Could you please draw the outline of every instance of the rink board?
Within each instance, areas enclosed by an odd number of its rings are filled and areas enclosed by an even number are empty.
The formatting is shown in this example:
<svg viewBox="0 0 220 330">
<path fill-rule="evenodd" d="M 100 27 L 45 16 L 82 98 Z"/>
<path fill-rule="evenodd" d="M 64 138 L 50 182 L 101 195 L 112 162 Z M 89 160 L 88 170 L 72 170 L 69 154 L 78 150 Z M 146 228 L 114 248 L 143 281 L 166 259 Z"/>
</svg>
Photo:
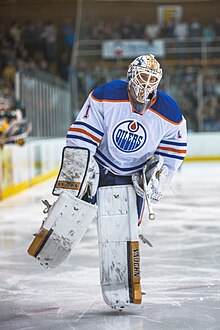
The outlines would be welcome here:
<svg viewBox="0 0 220 330">
<path fill-rule="evenodd" d="M 59 138 L 54 139 L 49 139 L 29 140 L 24 146 L 12 145 L 6 145 L 0 152 L 0 200 L 19 192 L 35 184 L 57 175 L 61 159 L 62 149 L 65 144 L 65 139 Z M 220 133 L 216 132 L 205 132 L 201 133 L 189 133 L 188 137 L 188 141 L 186 161 L 220 161 Z"/>
<path fill-rule="evenodd" d="M 12 145 L 6 145 L 0 152 L 0 200 L 19 192 L 33 185 L 41 182 L 57 175 L 61 159 L 62 149 L 65 143 L 64 139 L 40 139 L 42 140 L 28 141 L 24 146 Z"/>
</svg>

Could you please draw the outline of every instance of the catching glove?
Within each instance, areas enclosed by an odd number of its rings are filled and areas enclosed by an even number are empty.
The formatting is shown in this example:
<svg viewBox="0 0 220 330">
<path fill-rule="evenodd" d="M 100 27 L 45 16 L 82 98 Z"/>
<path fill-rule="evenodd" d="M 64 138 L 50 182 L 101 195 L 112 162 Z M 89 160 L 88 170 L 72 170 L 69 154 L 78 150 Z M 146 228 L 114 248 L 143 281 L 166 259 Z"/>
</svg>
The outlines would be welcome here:
<svg viewBox="0 0 220 330">
<path fill-rule="evenodd" d="M 163 165 L 164 160 L 162 156 L 158 155 L 154 155 L 147 161 L 142 171 L 137 172 L 132 175 L 132 179 L 134 187 L 136 192 L 140 197 L 145 198 L 145 197 L 149 198 L 151 202 L 156 203 L 162 198 L 162 194 L 161 189 L 167 180 L 169 176 L 169 171 L 167 166 Z"/>
</svg>

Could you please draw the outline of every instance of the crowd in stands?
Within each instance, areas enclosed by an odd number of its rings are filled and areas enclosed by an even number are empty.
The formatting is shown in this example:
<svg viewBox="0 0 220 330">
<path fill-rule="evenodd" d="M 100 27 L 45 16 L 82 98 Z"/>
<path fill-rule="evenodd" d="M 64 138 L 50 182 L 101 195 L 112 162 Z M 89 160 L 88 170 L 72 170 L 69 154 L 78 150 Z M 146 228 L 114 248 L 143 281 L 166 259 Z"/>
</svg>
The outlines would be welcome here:
<svg viewBox="0 0 220 330">
<path fill-rule="evenodd" d="M 33 23 L 29 20 L 23 23 L 14 20 L 9 26 L 0 25 L 0 146 L 2 137 L 14 121 L 21 121 L 17 116 L 17 112 L 15 101 L 15 72 L 30 72 L 43 71 L 58 75 L 64 80 L 68 80 L 68 75 L 70 59 L 74 38 L 74 27 L 70 20 L 68 19 L 59 26 L 50 21 Z M 26 114 L 22 113 L 22 117 Z"/>
<path fill-rule="evenodd" d="M 212 41 L 216 37 L 220 37 L 220 17 L 216 17 L 215 22 L 207 22 L 207 24 L 201 24 L 197 16 L 192 16 L 188 22 L 171 20 L 167 23 L 160 25 L 156 22 L 150 21 L 144 24 L 137 20 L 133 20 L 130 16 L 126 16 L 122 21 L 99 21 L 95 24 L 91 24 L 90 20 L 86 20 L 82 23 L 81 34 L 81 39 L 97 39 L 101 40 L 110 39 L 142 39 L 153 40 L 157 38 L 176 38 L 180 40 L 183 40 L 189 36 L 192 37 L 203 37 L 207 39 L 207 41 Z"/>
<path fill-rule="evenodd" d="M 13 21 L 9 27 L 4 26 L 0 26 L 0 75 L 9 89 L 14 86 L 14 75 L 16 71 L 32 71 L 36 69 L 51 72 L 57 74 L 63 79 L 67 79 L 71 52 L 74 40 L 74 27 L 70 20 L 68 19 L 59 27 L 51 21 L 34 23 L 29 20 L 21 24 L 19 21 Z M 2 87 L 0 82 L 0 88 Z"/>
<path fill-rule="evenodd" d="M 173 70 L 173 72 L 169 72 L 170 77 L 168 86 L 166 86 L 166 91 L 175 98 L 181 110 L 188 122 L 188 127 L 189 131 L 220 131 L 220 70 L 215 67 L 207 69 L 203 69 L 190 66 L 179 70 Z"/>
<path fill-rule="evenodd" d="M 73 24 L 70 19 L 66 19 L 62 24 L 58 25 L 51 21 L 34 23 L 29 20 L 21 23 L 15 20 L 8 27 L 0 25 L 0 91 L 5 95 L 10 95 L 10 98 L 14 99 L 14 79 L 16 71 L 25 72 L 31 72 L 38 70 L 52 73 L 61 77 L 62 79 L 67 80 L 70 66 L 71 51 L 75 40 Z M 101 40 L 110 39 L 134 39 L 153 40 L 156 38 L 175 38 L 180 41 L 184 41 L 188 36 L 193 37 L 205 37 L 207 42 L 215 42 L 215 38 L 220 36 L 220 17 L 216 17 L 215 22 L 202 25 L 197 17 L 193 16 L 189 22 L 178 21 L 180 22 L 170 21 L 168 24 L 160 26 L 154 22 L 148 22 L 144 25 L 138 21 L 133 21 L 130 17 L 126 17 L 121 21 L 102 21 L 92 24 L 89 20 L 85 20 L 81 27 L 80 34 L 80 39 L 86 40 L 91 39 Z M 170 92 L 176 98 L 184 114 L 190 118 L 190 127 L 193 131 L 198 129 L 198 114 L 193 110 L 200 107 L 205 121 L 204 130 L 220 130 L 220 117 L 219 113 L 220 95 L 220 76 L 216 75 L 215 78 L 210 77 L 204 81 L 204 100 L 203 104 L 198 104 L 198 97 L 196 87 L 196 79 L 197 75 L 190 71 L 187 67 L 184 76 L 176 74 L 170 87 Z M 104 82 L 108 74 L 108 69 L 103 66 L 103 62 L 100 61 L 97 67 L 103 72 L 96 75 Z M 88 85 L 88 74 L 86 79 L 81 79 L 82 88 Z M 110 72 L 109 77 L 113 74 Z"/>
</svg>

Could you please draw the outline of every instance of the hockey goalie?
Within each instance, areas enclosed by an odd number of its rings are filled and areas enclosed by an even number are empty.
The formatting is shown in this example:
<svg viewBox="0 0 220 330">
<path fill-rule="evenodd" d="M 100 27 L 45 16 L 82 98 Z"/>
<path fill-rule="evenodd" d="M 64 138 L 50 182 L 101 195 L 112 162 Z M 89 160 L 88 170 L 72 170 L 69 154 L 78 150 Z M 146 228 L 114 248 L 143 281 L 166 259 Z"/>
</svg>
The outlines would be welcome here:
<svg viewBox="0 0 220 330">
<path fill-rule="evenodd" d="M 33 256 L 44 266 L 53 268 L 61 264 L 80 241 L 93 220 L 97 219 L 99 247 L 100 281 L 103 298 L 107 305 L 118 310 L 128 307 L 133 307 L 142 304 L 141 277 L 141 263 L 139 243 L 140 239 L 147 241 L 139 232 L 145 207 L 149 213 L 149 219 L 153 220 L 155 216 L 152 207 L 152 203 L 158 202 L 162 196 L 162 187 L 165 181 L 169 181 L 181 165 L 186 153 L 186 122 L 174 100 L 170 96 L 157 89 L 162 76 L 162 70 L 158 62 L 152 54 L 139 56 L 128 66 L 127 81 L 118 80 L 110 82 L 96 88 L 91 92 L 67 134 L 67 144 L 63 151 L 61 168 L 52 192 L 59 197 L 52 206 L 45 200 L 47 216 L 28 250 L 29 254 Z"/>
</svg>

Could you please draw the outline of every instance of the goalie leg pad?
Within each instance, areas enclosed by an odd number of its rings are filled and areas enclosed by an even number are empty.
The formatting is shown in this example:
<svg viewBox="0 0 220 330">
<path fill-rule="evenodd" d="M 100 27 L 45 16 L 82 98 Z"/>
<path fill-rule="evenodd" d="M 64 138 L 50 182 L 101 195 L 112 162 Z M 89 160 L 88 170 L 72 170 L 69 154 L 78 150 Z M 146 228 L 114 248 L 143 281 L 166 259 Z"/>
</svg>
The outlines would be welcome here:
<svg viewBox="0 0 220 330">
<path fill-rule="evenodd" d="M 98 229 L 99 243 L 100 265 L 100 281 L 102 290 L 103 298 L 107 305 L 111 306 L 112 308 L 119 309 L 136 304 L 141 304 L 142 297 L 141 295 L 140 272 L 139 237 L 138 236 L 138 218 L 136 202 L 136 195 L 133 186 L 129 185 L 115 186 L 102 187 L 98 189 L 97 197 L 99 209 L 98 214 Z"/>
<path fill-rule="evenodd" d="M 90 224 L 97 216 L 97 206 L 88 203 L 77 198 L 70 193 L 66 191 L 61 193 L 57 200 L 49 210 L 48 216 L 37 233 L 35 238 L 28 249 L 28 253 L 33 256 L 45 267 L 54 268 L 61 264 L 68 256 L 73 248 L 80 242 Z"/>
</svg>

